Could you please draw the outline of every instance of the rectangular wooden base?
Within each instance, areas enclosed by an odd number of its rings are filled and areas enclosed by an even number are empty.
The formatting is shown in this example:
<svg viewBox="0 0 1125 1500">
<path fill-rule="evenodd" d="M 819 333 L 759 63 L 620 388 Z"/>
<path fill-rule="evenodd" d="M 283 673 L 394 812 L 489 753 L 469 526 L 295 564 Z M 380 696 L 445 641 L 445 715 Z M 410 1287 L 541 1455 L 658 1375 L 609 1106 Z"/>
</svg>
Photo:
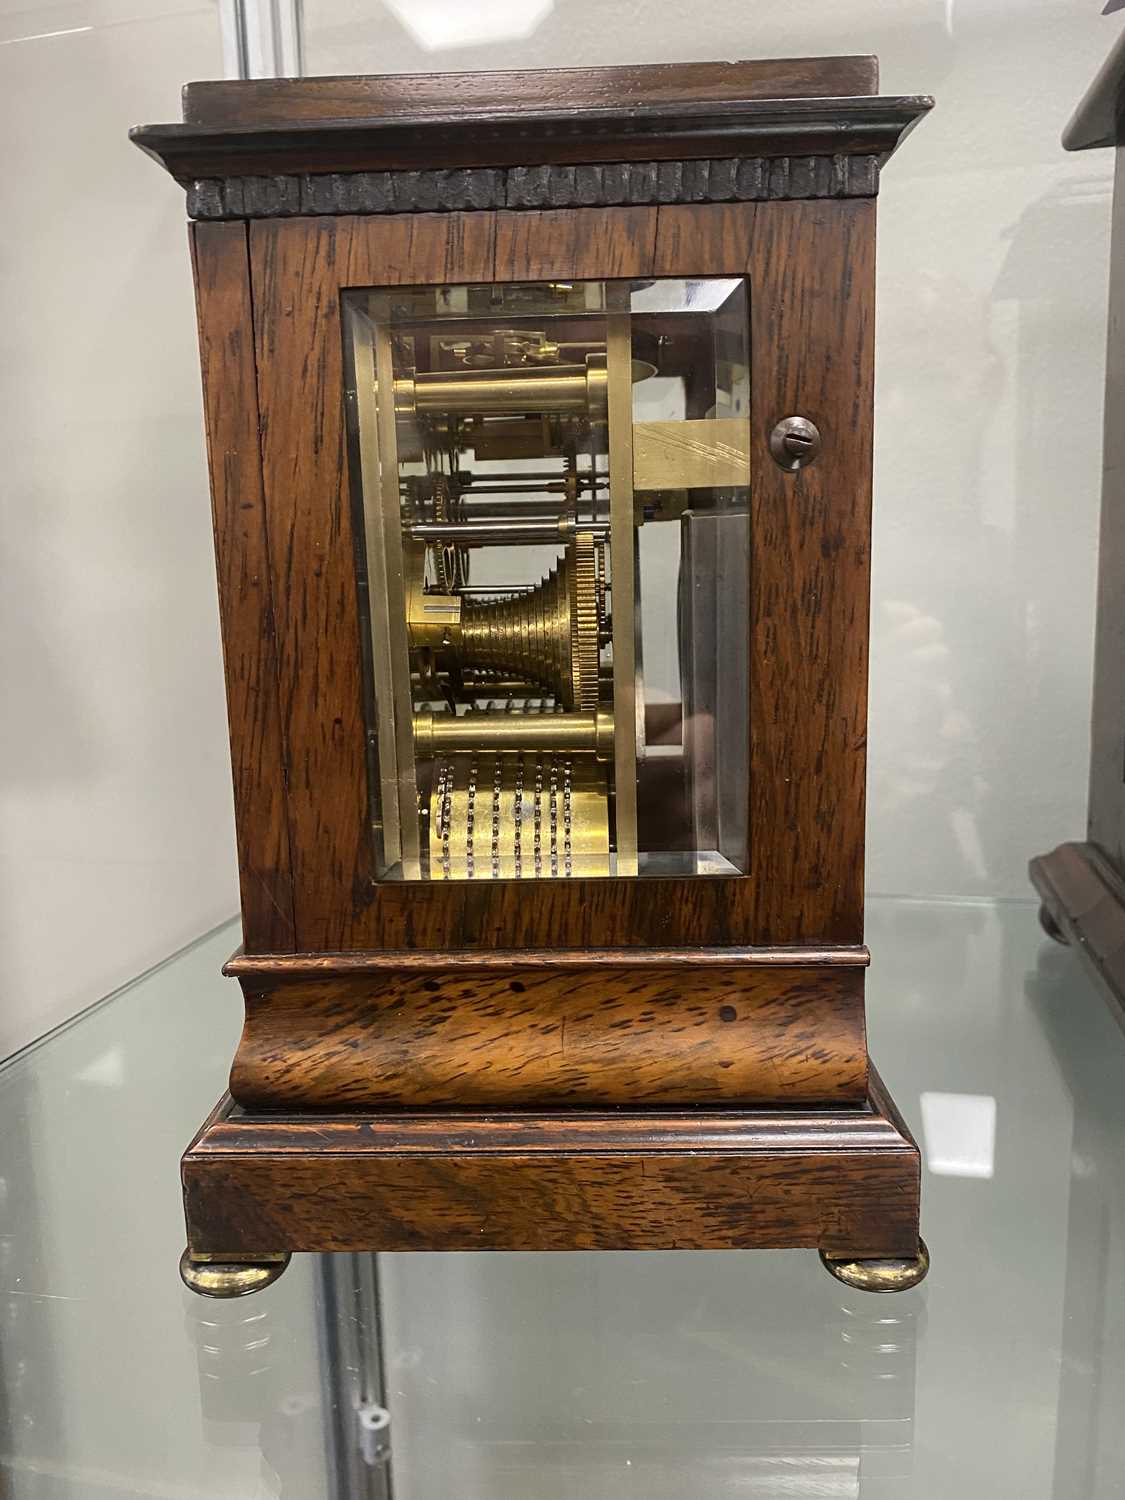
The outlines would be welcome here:
<svg viewBox="0 0 1125 1500">
<path fill-rule="evenodd" d="M 182 1166 L 189 1249 L 194 1255 L 238 1261 L 290 1251 L 693 1249 L 810 1247 L 835 1257 L 914 1257 L 918 1246 L 920 1160 L 918 1150 L 875 1074 L 866 1105 L 683 1112 L 606 1112 L 451 1114 L 249 1114 L 225 1098 L 187 1151 Z"/>
</svg>

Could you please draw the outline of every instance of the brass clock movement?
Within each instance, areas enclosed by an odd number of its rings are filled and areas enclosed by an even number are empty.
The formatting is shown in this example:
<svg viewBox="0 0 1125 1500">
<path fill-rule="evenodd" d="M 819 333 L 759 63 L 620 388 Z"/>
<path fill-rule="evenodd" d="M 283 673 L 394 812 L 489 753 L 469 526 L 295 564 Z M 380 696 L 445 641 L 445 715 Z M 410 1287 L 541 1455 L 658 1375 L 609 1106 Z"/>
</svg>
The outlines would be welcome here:
<svg viewBox="0 0 1125 1500">
<path fill-rule="evenodd" d="M 880 168 L 930 100 L 878 97 L 873 58 L 188 85 L 182 122 L 132 134 L 188 190 L 235 781 L 245 945 L 226 968 L 243 986 L 247 1020 L 226 1096 L 184 1157 L 188 1285 L 230 1296 L 273 1280 L 294 1250 L 812 1246 L 840 1278 L 880 1291 L 916 1284 L 927 1264 L 918 1233 L 919 1154 L 868 1062 L 864 1033 L 862 908 L 875 206 Z"/>
<path fill-rule="evenodd" d="M 510 880 L 739 873 L 746 869 L 746 733 L 749 681 L 745 620 L 749 573 L 749 367 L 747 289 L 739 277 L 490 283 L 343 295 L 344 341 L 366 555 L 371 662 L 370 731 L 377 872 L 382 879 Z M 722 643 L 729 675 L 715 672 Z"/>
</svg>

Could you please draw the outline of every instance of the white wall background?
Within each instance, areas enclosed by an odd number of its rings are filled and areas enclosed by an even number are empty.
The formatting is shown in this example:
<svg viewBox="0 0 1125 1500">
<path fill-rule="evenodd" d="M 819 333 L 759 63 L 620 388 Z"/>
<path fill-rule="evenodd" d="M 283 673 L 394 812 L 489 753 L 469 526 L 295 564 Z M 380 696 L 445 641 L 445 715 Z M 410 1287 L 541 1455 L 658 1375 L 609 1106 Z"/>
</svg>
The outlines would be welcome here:
<svg viewBox="0 0 1125 1500">
<path fill-rule="evenodd" d="M 75 0 L 20 9 L 0 2 L 0 129 L 4 142 L 4 230 L 0 245 L 0 501 L 3 516 L 0 606 L 0 1057 L 35 1036 L 232 913 L 237 906 L 230 786 L 193 310 L 182 193 L 125 138 L 132 123 L 178 117 L 178 90 L 185 77 L 222 74 L 215 6 L 195 0 Z"/>
<path fill-rule="evenodd" d="M 1026 857 L 1084 829 L 1106 293 L 1110 153 L 1062 154 L 1058 132 L 1121 28 L 1091 0 L 799 0 L 782 7 L 723 0 L 676 8 L 658 0 L 304 0 L 307 72 L 437 70 L 874 51 L 882 58 L 884 92 L 933 92 L 939 103 L 884 173 L 881 219 L 869 880 L 872 890 L 920 895 L 1027 897 Z M 4 517 L 0 800 L 0 1056 L 231 913 L 237 903 L 229 783 L 198 379 L 181 193 L 124 138 L 129 124 L 177 117 L 179 84 L 223 72 L 216 10 L 205 0 L 61 0 L 55 4 L 0 0 L 0 119 L 6 146 L 7 229 L 0 247 L 0 503 Z"/>
<path fill-rule="evenodd" d="M 306 72 L 321 73 L 582 65 L 873 51 L 881 57 L 883 92 L 933 93 L 939 102 L 885 171 L 881 199 L 868 884 L 873 891 L 919 895 L 1028 897 L 1028 856 L 1084 832 L 1100 452 L 1111 152 L 1064 155 L 1059 132 L 1121 29 L 1121 17 L 1102 18 L 1097 0 L 796 0 L 781 6 L 717 0 L 684 6 L 649 0 L 304 0 Z"/>
</svg>

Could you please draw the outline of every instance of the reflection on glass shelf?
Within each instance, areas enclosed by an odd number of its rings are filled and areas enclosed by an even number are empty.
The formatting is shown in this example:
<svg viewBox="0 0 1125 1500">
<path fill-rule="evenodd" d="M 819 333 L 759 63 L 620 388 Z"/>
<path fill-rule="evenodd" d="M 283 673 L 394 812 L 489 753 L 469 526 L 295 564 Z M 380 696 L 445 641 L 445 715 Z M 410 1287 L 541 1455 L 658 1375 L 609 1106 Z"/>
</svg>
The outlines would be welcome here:
<svg viewBox="0 0 1125 1500">
<path fill-rule="evenodd" d="M 920 1100 L 926 1164 L 929 1172 L 939 1175 L 984 1178 L 993 1177 L 996 1129 L 996 1100 L 992 1096 L 959 1094 L 923 1090 Z"/>
<path fill-rule="evenodd" d="M 849 1292 L 816 1272 L 807 1255 L 767 1252 L 718 1253 L 434 1256 L 382 1257 L 388 1384 L 396 1464 L 405 1463 L 410 1494 L 432 1500 L 458 1492 L 498 1500 L 559 1499 L 580 1492 L 589 1500 L 635 1494 L 652 1500 L 692 1495 L 858 1496 L 867 1470 L 903 1486 L 909 1473 L 913 1426 L 917 1297 L 907 1296 L 894 1303 Z"/>
<path fill-rule="evenodd" d="M 187 1500 L 587 1500 L 808 1496 L 895 1500 L 1113 1500 L 1125 1468 L 1125 1087 L 1125 1042 L 1071 954 L 1041 942 L 1033 907 L 870 902 L 872 1050 L 930 1150 L 922 1216 L 934 1267 L 923 1288 L 896 1298 L 863 1297 L 827 1278 L 810 1252 L 299 1257 L 276 1287 L 238 1304 L 211 1304 L 184 1291 L 175 1272 L 182 1234 L 177 1156 L 223 1081 L 240 1020 L 238 992 L 217 971 L 237 939 L 228 928 L 0 1070 L 0 1492 L 9 1500 L 96 1500 L 139 1495 Z"/>
</svg>

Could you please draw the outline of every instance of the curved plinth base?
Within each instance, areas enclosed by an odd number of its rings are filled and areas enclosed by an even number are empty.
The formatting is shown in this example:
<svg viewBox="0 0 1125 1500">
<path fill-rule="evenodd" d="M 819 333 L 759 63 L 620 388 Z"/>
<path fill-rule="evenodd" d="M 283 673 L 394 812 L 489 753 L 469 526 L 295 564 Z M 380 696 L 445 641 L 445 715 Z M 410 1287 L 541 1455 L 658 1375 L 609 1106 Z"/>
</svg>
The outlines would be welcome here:
<svg viewBox="0 0 1125 1500">
<path fill-rule="evenodd" d="M 245 1296 L 261 1290 L 277 1281 L 288 1266 L 291 1256 L 287 1254 L 252 1262 L 223 1261 L 193 1257 L 189 1249 L 185 1249 L 179 1263 L 180 1276 L 186 1286 L 197 1294 L 216 1299 L 230 1299 Z"/>
<path fill-rule="evenodd" d="M 891 1259 L 835 1259 L 820 1251 L 820 1260 L 831 1275 L 844 1284 L 854 1289 L 875 1293 L 890 1293 L 908 1290 L 918 1285 L 927 1275 L 930 1265 L 929 1253 L 924 1241 L 919 1239 L 917 1256 L 913 1258 Z"/>
</svg>

